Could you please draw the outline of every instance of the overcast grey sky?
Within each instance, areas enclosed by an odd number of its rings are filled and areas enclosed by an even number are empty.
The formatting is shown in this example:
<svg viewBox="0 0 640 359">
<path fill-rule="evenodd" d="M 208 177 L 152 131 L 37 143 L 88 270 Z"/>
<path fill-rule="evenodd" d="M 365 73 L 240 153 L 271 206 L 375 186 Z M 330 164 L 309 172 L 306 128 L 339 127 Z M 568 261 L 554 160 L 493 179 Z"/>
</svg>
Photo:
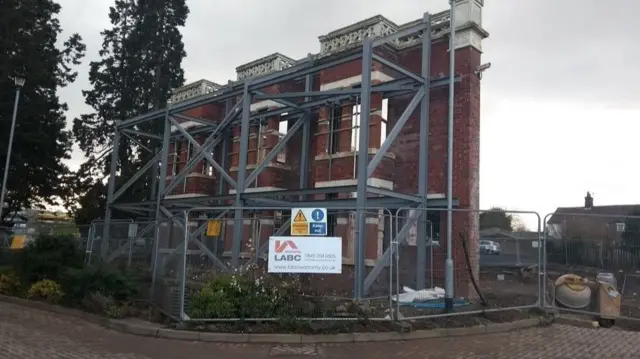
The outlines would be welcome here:
<svg viewBox="0 0 640 359">
<path fill-rule="evenodd" d="M 481 207 L 501 206 L 510 209 L 538 211 L 542 216 L 560 206 L 581 206 L 587 189 L 594 192 L 595 205 L 640 203 L 638 144 L 640 137 L 640 23 L 636 20 L 640 11 L 640 0 L 485 0 L 482 25 L 491 35 L 484 43 L 483 61 L 493 63 L 482 81 L 481 154 Z M 188 82 L 203 78 L 223 84 L 235 77 L 235 67 L 277 51 L 295 59 L 319 51 L 318 36 L 378 13 L 399 24 L 419 18 L 424 11 L 437 12 L 448 9 L 448 0 L 186 0 L 191 12 L 183 32 L 187 55 L 184 65 Z M 69 119 L 89 110 L 84 104 L 80 91 L 89 87 L 87 75 L 89 61 L 96 58 L 101 42 L 100 31 L 109 26 L 108 9 L 113 0 L 59 0 L 63 8 L 60 18 L 66 35 L 79 31 L 87 45 L 87 56 L 80 70 L 78 81 L 61 92 L 60 97 L 70 105 Z M 74 167 L 82 161 L 78 152 L 70 164 Z M 534 217 L 524 217 L 530 226 Z"/>
</svg>

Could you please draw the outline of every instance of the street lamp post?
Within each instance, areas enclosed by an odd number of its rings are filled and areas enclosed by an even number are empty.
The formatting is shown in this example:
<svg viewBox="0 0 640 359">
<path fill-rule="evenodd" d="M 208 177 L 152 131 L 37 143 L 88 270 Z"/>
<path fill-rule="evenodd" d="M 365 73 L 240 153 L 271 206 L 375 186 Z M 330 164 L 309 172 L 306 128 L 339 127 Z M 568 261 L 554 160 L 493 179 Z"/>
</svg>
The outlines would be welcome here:
<svg viewBox="0 0 640 359">
<path fill-rule="evenodd" d="M 2 183 L 2 187 L 0 187 L 0 223 L 2 223 L 2 216 L 4 207 L 5 195 L 7 191 L 7 182 L 12 149 L 13 140 L 14 136 L 20 92 L 26 81 L 26 78 L 15 76 L 14 81 L 16 88 L 16 92 L 11 126 L 10 130 L 9 139 Z"/>
</svg>

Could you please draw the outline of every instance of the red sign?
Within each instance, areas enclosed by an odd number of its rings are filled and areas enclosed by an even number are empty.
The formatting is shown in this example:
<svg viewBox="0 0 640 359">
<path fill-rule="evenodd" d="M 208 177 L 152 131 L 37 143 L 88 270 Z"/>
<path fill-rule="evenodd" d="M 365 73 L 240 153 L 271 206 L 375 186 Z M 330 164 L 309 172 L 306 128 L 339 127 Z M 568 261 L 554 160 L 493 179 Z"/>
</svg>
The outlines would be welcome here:
<svg viewBox="0 0 640 359">
<path fill-rule="evenodd" d="M 298 249 L 296 245 L 293 241 L 289 240 L 281 241 L 276 239 L 275 244 L 275 249 L 276 253 L 281 253 L 285 251 L 288 247 L 291 251 L 298 251 Z"/>
</svg>

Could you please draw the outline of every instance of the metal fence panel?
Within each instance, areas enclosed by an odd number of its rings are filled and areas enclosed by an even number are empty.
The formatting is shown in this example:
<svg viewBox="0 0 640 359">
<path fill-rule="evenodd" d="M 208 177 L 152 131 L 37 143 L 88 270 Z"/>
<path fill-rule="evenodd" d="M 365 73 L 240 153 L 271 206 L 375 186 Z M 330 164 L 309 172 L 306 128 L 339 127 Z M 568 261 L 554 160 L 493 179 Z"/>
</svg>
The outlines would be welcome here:
<svg viewBox="0 0 640 359">
<path fill-rule="evenodd" d="M 184 228 L 188 228 L 181 245 L 189 250 L 182 252 L 185 270 L 181 272 L 183 293 L 181 303 L 183 320 L 196 321 L 233 321 L 241 318 L 218 317 L 196 318 L 191 315 L 190 303 L 193 293 L 203 287 L 206 283 L 219 278 L 242 279 L 264 284 L 259 287 L 274 291 L 274 296 L 287 292 L 294 295 L 289 299 L 297 301 L 294 309 L 286 315 L 316 320 L 355 320 L 365 315 L 374 320 L 385 320 L 389 313 L 388 282 L 383 279 L 377 282 L 366 298 L 366 305 L 355 309 L 353 304 L 355 279 L 354 262 L 358 255 L 357 238 L 356 211 L 352 208 L 327 210 L 327 236 L 342 238 L 342 266 L 340 274 L 292 274 L 268 272 L 269 237 L 274 236 L 291 236 L 291 211 L 280 208 L 256 207 L 245 207 L 241 221 L 234 217 L 235 208 L 197 208 L 185 213 Z M 370 270 L 389 243 L 392 236 L 393 217 L 387 209 L 365 209 L 366 237 L 364 252 L 366 271 Z M 234 227 L 238 224 L 244 226 L 238 266 L 234 268 L 232 264 Z M 276 317 L 256 317 L 258 311 L 243 315 L 243 320 L 280 320 Z M 209 221 L 216 221 L 220 226 L 218 232 L 206 234 Z M 245 298 L 236 298 L 236 302 L 241 303 Z M 322 236 L 318 236 L 317 240 L 322 240 Z"/>
<path fill-rule="evenodd" d="M 541 288 L 538 270 L 541 260 L 541 246 L 542 234 L 539 228 L 540 216 L 534 212 L 509 212 L 454 209 L 450 212 L 452 229 L 453 291 L 454 313 L 443 313 L 445 306 L 444 298 L 446 285 L 445 270 L 447 255 L 447 209 L 429 208 L 423 209 L 407 208 L 398 210 L 395 242 L 397 255 L 392 264 L 395 277 L 391 295 L 399 320 L 414 320 L 473 313 L 532 308 L 540 306 Z M 517 219 L 534 227 L 529 230 L 516 230 L 509 228 L 480 228 L 480 223 L 491 222 L 480 219 L 496 213 L 506 218 Z"/>
<path fill-rule="evenodd" d="M 182 245 L 185 232 L 183 228 L 184 222 L 183 216 L 176 216 L 158 222 L 154 229 L 157 242 L 153 243 L 151 259 L 151 287 L 149 297 L 151 302 L 162 311 L 175 319 L 179 319 L 180 315 L 180 303 L 182 292 L 180 285 L 184 266 L 183 254 L 184 248 Z"/>
</svg>

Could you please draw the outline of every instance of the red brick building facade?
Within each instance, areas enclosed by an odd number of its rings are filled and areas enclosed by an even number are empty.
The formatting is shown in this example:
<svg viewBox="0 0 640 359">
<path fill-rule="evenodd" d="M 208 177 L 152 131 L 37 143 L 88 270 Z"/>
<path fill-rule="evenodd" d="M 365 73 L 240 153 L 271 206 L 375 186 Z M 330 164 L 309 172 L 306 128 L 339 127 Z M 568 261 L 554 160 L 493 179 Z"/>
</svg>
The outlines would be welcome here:
<svg viewBox="0 0 640 359">
<path fill-rule="evenodd" d="M 482 0 L 457 0 L 455 74 L 461 78 L 455 87 L 453 196 L 459 201 L 459 208 L 479 208 L 479 194 L 480 80 L 475 71 L 481 64 L 481 41 L 488 36 L 481 26 Z M 308 182 L 308 188 L 356 184 L 358 150 L 359 109 L 354 100 L 328 104 L 312 113 Z M 412 115 L 368 181 L 370 186 L 411 194 L 418 193 L 418 157 L 420 141 L 427 140 L 419 137 L 419 108 Z M 428 199 L 445 198 L 446 189 L 448 86 L 431 89 L 430 98 L 428 153 Z M 302 131 L 298 131 L 281 152 L 244 192 L 300 189 L 299 176 L 301 159 Z M 403 28 L 381 16 L 377 16 L 320 37 L 321 55 L 335 58 L 360 42 L 363 35 L 388 34 Z M 412 97 L 408 96 L 387 99 L 377 93 L 372 95 L 369 129 L 369 158 L 374 156 Z M 283 116 L 274 116 L 250 128 L 249 149 L 247 154 L 247 173 L 255 169 L 295 122 Z M 216 195 L 223 178 L 206 161 L 197 164 L 183 182 L 174 188 L 167 198 L 179 198 Z M 353 88 L 360 85 L 362 68 L 361 59 L 320 71 L 313 79 L 313 91 Z M 449 40 L 448 11 L 433 16 L 433 39 L 431 55 L 431 75 L 433 79 L 444 78 L 449 72 Z M 274 211 L 260 215 L 259 220 L 245 219 L 242 251 L 245 256 L 251 256 L 252 247 L 265 243 L 283 221 L 281 216 L 290 214 Z M 418 74 L 421 70 L 421 42 L 414 38 L 404 38 L 376 49 L 376 53 Z M 388 220 L 382 216 L 367 218 L 365 265 L 371 267 L 379 260 L 386 246 L 383 233 Z M 343 261 L 346 266 L 354 264 L 355 218 L 345 213 L 331 217 L 330 233 L 343 238 Z M 296 62 L 292 58 L 276 53 L 237 68 L 238 80 L 287 68 Z M 454 215 L 453 233 L 464 233 L 470 244 L 473 264 L 477 267 L 478 213 L 467 212 Z M 195 149 L 185 139 L 171 144 L 166 180 L 170 181 L 189 161 Z M 230 129 L 225 170 L 236 180 L 240 155 L 240 125 Z M 176 90 L 173 101 L 177 102 L 189 97 L 217 90 L 223 86 L 203 80 Z M 225 115 L 225 105 L 212 104 L 186 111 L 185 115 L 219 122 Z M 396 71 L 374 60 L 371 77 L 373 85 L 397 79 Z M 437 285 L 442 285 L 445 240 L 434 250 L 434 265 Z M 304 82 L 291 81 L 270 86 L 265 93 L 304 91 Z M 224 255 L 228 255 L 232 245 L 234 220 L 228 220 L 223 229 Z M 280 103 L 271 100 L 253 101 L 251 113 L 282 107 Z M 457 272 L 465 266 L 461 243 L 454 237 L 454 266 Z M 456 295 L 467 295 L 469 278 L 461 272 L 456 287 Z M 211 156 L 219 163 L 223 163 L 223 153 L 218 146 Z M 191 129 L 198 126 L 196 122 L 183 120 L 182 127 Z M 433 226 L 445 228 L 445 213 L 437 219 L 442 222 Z M 355 193 L 338 193 L 337 198 L 355 197 Z M 225 182 L 223 194 L 235 193 Z M 208 134 L 194 136 L 201 144 Z M 327 195 L 315 195 L 315 200 L 325 199 Z M 446 235 L 443 229 L 438 236 L 444 239 Z"/>
</svg>

